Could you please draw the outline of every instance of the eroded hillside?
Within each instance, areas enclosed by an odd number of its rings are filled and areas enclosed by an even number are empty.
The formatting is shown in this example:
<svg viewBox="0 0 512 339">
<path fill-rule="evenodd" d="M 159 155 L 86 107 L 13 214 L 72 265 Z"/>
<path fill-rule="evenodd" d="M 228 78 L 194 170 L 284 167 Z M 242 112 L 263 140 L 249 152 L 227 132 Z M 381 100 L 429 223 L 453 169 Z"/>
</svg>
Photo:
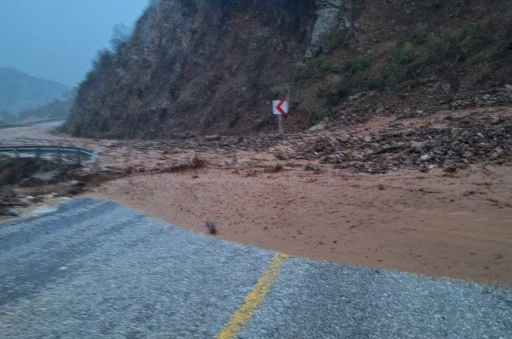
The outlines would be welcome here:
<svg viewBox="0 0 512 339">
<path fill-rule="evenodd" d="M 270 100 L 290 94 L 292 111 L 286 123 L 289 130 L 299 130 L 327 117 L 345 124 L 364 121 L 372 116 L 393 114 L 406 117 L 424 115 L 441 108 L 454 108 L 488 105 L 509 105 L 510 95 L 497 89 L 512 82 L 512 3 L 503 0 L 481 1 L 404 0 L 382 1 L 373 0 L 359 1 L 292 0 L 269 1 L 235 0 L 161 0 L 153 1 L 139 20 L 131 37 L 117 43 L 115 52 L 101 52 L 94 67 L 81 85 L 71 116 L 63 129 L 77 136 L 128 138 L 153 138 L 212 133 L 233 134 L 251 131 L 269 130 L 274 127 L 273 118 L 270 114 Z"/>
</svg>

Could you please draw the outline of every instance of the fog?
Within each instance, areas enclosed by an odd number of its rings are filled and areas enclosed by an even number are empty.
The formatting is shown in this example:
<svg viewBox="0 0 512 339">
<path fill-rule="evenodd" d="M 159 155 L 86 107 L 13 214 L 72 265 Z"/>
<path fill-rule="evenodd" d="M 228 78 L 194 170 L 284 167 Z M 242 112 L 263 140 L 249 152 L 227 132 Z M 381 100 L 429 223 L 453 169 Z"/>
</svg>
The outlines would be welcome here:
<svg viewBox="0 0 512 339">
<path fill-rule="evenodd" d="M 113 26 L 120 23 L 131 26 L 142 13 L 149 0 L 0 0 L 0 67 L 12 67 L 35 76 L 57 81 L 69 86 L 72 86 L 81 81 L 91 66 L 92 60 L 98 50 L 109 45 Z"/>
</svg>

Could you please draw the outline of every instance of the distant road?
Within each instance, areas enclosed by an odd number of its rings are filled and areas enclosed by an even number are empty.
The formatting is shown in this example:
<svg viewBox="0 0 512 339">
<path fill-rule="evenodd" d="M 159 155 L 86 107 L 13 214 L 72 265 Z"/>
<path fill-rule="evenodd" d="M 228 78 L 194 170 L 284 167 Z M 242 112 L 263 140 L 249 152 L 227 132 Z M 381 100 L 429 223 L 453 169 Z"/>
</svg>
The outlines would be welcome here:
<svg viewBox="0 0 512 339">
<path fill-rule="evenodd" d="M 0 337 L 5 338 L 209 338 L 217 337 L 268 338 L 512 338 L 512 290 L 464 282 L 433 279 L 401 273 L 306 260 L 222 241 L 174 227 L 113 203 L 86 199 L 75 199 L 54 213 L 33 219 L 0 224 Z"/>
<path fill-rule="evenodd" d="M 26 126 L 16 127 L 12 127 L 0 129 L 0 145 L 2 141 L 11 140 L 17 138 L 46 138 L 50 137 L 48 132 L 58 127 L 64 123 L 64 120 L 60 120 L 56 121 L 46 122 Z"/>
</svg>

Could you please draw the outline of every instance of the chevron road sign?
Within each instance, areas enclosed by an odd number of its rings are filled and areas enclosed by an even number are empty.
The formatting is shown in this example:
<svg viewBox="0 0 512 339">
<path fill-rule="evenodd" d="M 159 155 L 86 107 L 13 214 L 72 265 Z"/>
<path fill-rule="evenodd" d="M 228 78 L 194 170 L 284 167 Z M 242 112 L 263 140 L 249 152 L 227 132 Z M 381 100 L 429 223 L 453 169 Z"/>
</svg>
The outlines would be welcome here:
<svg viewBox="0 0 512 339">
<path fill-rule="evenodd" d="M 276 115 L 284 115 L 288 114 L 288 101 L 286 100 L 274 100 L 273 103 L 273 114 Z"/>
</svg>

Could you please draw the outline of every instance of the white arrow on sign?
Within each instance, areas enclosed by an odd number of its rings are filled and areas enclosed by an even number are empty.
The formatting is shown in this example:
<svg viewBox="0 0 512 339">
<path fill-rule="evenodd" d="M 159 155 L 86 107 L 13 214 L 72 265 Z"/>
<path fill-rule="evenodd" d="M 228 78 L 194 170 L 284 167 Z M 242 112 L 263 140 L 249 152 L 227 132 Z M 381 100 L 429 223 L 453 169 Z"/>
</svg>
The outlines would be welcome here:
<svg viewBox="0 0 512 339">
<path fill-rule="evenodd" d="M 273 114 L 276 115 L 284 115 L 288 114 L 288 101 L 286 100 L 274 100 L 273 103 Z"/>
</svg>

